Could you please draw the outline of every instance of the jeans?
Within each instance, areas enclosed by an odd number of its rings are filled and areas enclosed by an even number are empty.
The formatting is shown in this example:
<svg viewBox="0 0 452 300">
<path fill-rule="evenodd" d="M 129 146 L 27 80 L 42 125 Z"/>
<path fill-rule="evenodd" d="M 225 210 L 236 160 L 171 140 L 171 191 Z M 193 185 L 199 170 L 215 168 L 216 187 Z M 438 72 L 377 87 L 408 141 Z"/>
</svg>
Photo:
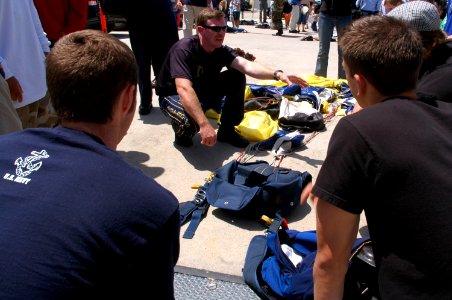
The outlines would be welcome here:
<svg viewBox="0 0 452 300">
<path fill-rule="evenodd" d="M 351 23 L 352 19 L 351 15 L 341 16 L 330 16 L 320 12 L 318 21 L 319 43 L 319 48 L 317 60 L 316 64 L 315 75 L 320 76 L 327 77 L 328 59 L 331 39 L 333 35 L 334 26 L 336 27 L 338 38 L 341 36 L 342 32 L 347 25 Z M 342 51 L 338 46 L 338 78 L 345 78 L 345 73 L 342 66 Z"/>
</svg>

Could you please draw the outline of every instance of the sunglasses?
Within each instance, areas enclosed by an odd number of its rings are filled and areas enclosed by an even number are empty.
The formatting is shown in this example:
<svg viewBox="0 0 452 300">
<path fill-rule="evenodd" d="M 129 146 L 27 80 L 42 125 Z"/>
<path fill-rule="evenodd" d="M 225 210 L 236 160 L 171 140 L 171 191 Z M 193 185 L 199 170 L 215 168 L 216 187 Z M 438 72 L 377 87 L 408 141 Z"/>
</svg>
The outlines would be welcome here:
<svg viewBox="0 0 452 300">
<path fill-rule="evenodd" d="M 205 26 L 201 26 L 203 27 L 211 30 L 215 32 L 226 31 L 227 27 L 228 26 L 213 26 L 203 25 Z"/>
</svg>

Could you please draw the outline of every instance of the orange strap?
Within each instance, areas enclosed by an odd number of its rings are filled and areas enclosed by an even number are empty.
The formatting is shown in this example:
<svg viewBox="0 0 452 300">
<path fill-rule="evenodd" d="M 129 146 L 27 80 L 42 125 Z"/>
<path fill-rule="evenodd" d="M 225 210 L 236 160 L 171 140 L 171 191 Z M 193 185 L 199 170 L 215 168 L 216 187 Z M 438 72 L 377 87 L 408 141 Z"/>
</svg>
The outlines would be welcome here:
<svg viewBox="0 0 452 300">
<path fill-rule="evenodd" d="M 106 15 L 104 14 L 99 1 L 97 1 L 99 10 L 99 15 L 101 27 L 102 32 L 107 32 L 107 26 Z"/>
</svg>

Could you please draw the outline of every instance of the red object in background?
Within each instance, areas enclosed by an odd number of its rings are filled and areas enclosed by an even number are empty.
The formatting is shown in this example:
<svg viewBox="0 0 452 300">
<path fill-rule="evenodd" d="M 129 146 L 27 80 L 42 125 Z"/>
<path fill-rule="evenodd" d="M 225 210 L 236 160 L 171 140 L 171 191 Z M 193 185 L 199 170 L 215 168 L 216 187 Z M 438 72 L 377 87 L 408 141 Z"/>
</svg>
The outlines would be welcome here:
<svg viewBox="0 0 452 300">
<path fill-rule="evenodd" d="M 107 23 L 106 16 L 103 12 L 103 11 L 99 2 L 98 1 L 99 15 L 101 27 L 102 32 L 108 32 L 107 27 Z"/>
</svg>

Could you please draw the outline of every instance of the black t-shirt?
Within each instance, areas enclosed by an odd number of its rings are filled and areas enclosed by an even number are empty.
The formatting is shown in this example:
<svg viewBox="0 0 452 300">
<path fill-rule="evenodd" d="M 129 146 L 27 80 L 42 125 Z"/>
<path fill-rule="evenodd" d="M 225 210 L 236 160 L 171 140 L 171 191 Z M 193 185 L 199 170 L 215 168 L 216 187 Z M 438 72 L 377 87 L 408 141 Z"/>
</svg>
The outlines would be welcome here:
<svg viewBox="0 0 452 300">
<path fill-rule="evenodd" d="M 1 137 L 0 143 L 0 299 L 173 299 L 173 285 L 174 269 L 179 253 L 179 217 L 178 202 L 172 194 L 136 168 L 130 166 L 114 151 L 108 148 L 97 138 L 79 131 L 62 128 L 49 129 L 32 129 Z"/>
<path fill-rule="evenodd" d="M 208 91 L 218 84 L 220 73 L 223 67 L 229 68 L 232 62 L 237 56 L 233 49 L 227 46 L 223 46 L 214 50 L 212 53 L 205 52 L 200 43 L 198 36 L 193 36 L 188 38 L 184 38 L 178 41 L 170 50 L 166 58 L 163 66 L 157 80 L 157 92 L 159 96 L 177 95 L 175 83 L 175 78 L 185 78 L 190 80 L 193 84 L 193 88 L 200 98 Z"/>
<path fill-rule="evenodd" d="M 392 99 L 369 107 L 357 113 L 341 119 L 334 131 L 329 144 L 327 155 L 312 192 L 317 196 L 342 209 L 354 214 L 359 214 L 364 210 L 367 218 L 369 231 L 373 244 L 382 299 L 452 299 L 452 242 L 450 238 L 452 229 L 452 103 L 434 102 L 428 104 L 413 100 Z"/>
<path fill-rule="evenodd" d="M 432 96 L 440 101 L 452 102 L 452 41 L 445 42 L 447 43 L 442 44 L 433 50 L 429 59 L 424 61 L 420 72 L 417 90 L 418 96 L 426 96 L 424 95 Z"/>
</svg>

